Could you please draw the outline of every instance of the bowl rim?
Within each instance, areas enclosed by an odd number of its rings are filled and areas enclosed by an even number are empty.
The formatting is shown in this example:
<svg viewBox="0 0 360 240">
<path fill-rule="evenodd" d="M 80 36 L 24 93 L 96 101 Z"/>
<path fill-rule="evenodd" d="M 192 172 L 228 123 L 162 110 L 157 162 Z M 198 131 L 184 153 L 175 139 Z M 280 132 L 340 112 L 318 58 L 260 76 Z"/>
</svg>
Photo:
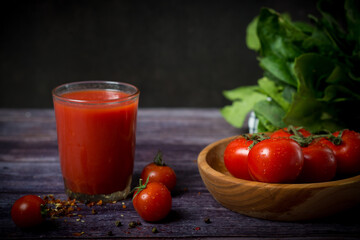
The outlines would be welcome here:
<svg viewBox="0 0 360 240">
<path fill-rule="evenodd" d="M 215 148 L 214 147 L 237 137 L 240 135 L 230 137 L 224 138 L 214 142 L 208 145 L 199 153 L 197 161 L 198 168 L 207 174 L 212 175 L 215 177 L 234 184 L 253 185 L 253 187 L 264 188 L 264 187 L 271 188 L 295 188 L 293 189 L 300 188 L 324 188 L 344 185 L 354 183 L 360 181 L 360 174 L 351 177 L 335 180 L 323 182 L 311 183 L 268 183 L 256 181 L 252 181 L 238 178 L 236 178 L 230 175 L 226 175 L 216 170 L 207 163 L 206 159 L 207 155 L 211 149 Z"/>
</svg>

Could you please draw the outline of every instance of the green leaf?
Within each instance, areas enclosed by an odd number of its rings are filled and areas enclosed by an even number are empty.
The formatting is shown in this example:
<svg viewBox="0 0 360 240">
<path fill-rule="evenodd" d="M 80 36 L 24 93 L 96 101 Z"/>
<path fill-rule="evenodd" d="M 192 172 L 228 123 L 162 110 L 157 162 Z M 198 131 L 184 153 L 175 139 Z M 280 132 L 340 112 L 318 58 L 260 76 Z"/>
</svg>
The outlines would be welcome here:
<svg viewBox="0 0 360 240">
<path fill-rule="evenodd" d="M 346 22 L 345 4 L 345 0 L 335 0 L 337 1 L 329 0 L 319 0 L 317 6 L 319 11 L 322 15 L 321 23 L 321 27 L 333 44 L 335 49 L 339 49 L 342 52 L 346 54 L 351 54 L 354 46 L 348 41 L 347 42 L 348 34 L 344 25 L 342 24 Z"/>
<path fill-rule="evenodd" d="M 277 128 L 281 128 L 286 127 L 286 126 L 282 120 L 285 115 L 285 111 L 277 104 L 273 101 L 263 100 L 256 103 L 253 108 L 256 115 L 259 119 L 259 120 L 267 129 L 272 131 L 273 130 Z"/>
<path fill-rule="evenodd" d="M 305 34 L 310 34 L 315 30 L 314 26 L 311 25 L 305 22 L 293 22 L 293 24 L 296 28 L 297 29 Z"/>
<path fill-rule="evenodd" d="M 247 114 L 251 111 L 255 103 L 262 100 L 267 98 L 267 96 L 259 92 L 259 87 L 255 86 L 249 86 L 245 87 L 241 87 L 233 90 L 228 91 L 224 91 L 224 94 L 228 99 L 233 101 L 232 105 L 223 107 L 220 111 L 222 115 L 229 123 L 235 127 L 242 127 Z"/>
<path fill-rule="evenodd" d="M 297 82 L 295 78 L 293 76 L 291 71 L 292 67 L 292 63 L 288 62 L 287 63 L 284 59 L 271 55 L 273 56 L 269 56 L 261 58 L 260 62 L 260 66 L 264 69 L 268 71 L 278 79 L 288 84 L 296 87 L 297 86 Z"/>
<path fill-rule="evenodd" d="M 282 95 L 283 95 L 284 100 L 290 103 L 292 102 L 293 97 L 296 93 L 296 88 L 293 87 L 288 85 L 285 85 Z"/>
<path fill-rule="evenodd" d="M 262 120 L 259 120 L 257 128 L 257 132 L 270 132 L 273 131 L 268 129 L 274 128 L 273 126 L 264 119 L 260 119 Z"/>
<path fill-rule="evenodd" d="M 320 98 L 319 101 L 330 102 L 334 102 L 351 101 L 355 100 L 360 101 L 360 94 L 356 93 L 345 87 L 341 85 L 331 85 L 327 86 L 324 92 L 324 96 L 321 100 Z"/>
<path fill-rule="evenodd" d="M 360 40 L 360 29 L 359 25 L 360 21 L 360 1 L 356 0 L 347 0 L 344 7 L 346 12 L 346 21 L 349 35 L 348 37 L 352 40 L 357 41 L 357 44 L 359 48 Z M 360 49 L 356 49 L 359 50 L 360 50 Z"/>
<path fill-rule="evenodd" d="M 327 30 L 329 34 L 334 35 L 339 35 L 333 37 L 342 37 L 345 35 L 345 31 L 342 25 L 340 24 L 344 22 L 346 18 L 344 9 L 345 1 L 343 0 L 335 0 L 337 1 L 329 0 L 319 0 L 317 4 L 317 7 L 322 16 L 322 21 Z"/>
<path fill-rule="evenodd" d="M 320 120 L 322 113 L 322 107 L 321 103 L 317 101 L 314 97 L 296 94 L 289 110 L 283 119 L 286 125 L 302 126 L 305 127 L 311 131 L 321 130 L 322 126 L 319 120 Z"/>
<path fill-rule="evenodd" d="M 257 94 L 261 95 L 262 94 L 258 92 L 260 88 L 258 86 L 254 85 L 252 86 L 244 86 L 236 88 L 231 90 L 227 90 L 223 91 L 223 94 L 228 100 L 233 101 L 240 100 L 246 98 L 246 97 L 254 95 L 255 98 Z"/>
<path fill-rule="evenodd" d="M 255 51 L 259 51 L 260 49 L 260 43 L 259 39 L 257 35 L 257 30 L 258 16 L 251 21 L 246 30 L 246 43 L 248 48 Z"/>
<path fill-rule="evenodd" d="M 352 55 L 350 60 L 353 67 L 349 69 L 349 74 L 352 79 L 358 82 L 360 82 L 360 70 L 358 66 L 360 66 L 360 26 L 359 28 L 360 20 L 360 1 L 356 0 L 347 0 L 345 2 L 346 18 L 348 34 L 347 37 L 352 44 Z"/>
<path fill-rule="evenodd" d="M 332 56 L 336 54 L 337 50 L 335 51 L 332 41 L 328 37 L 325 32 L 318 30 L 320 29 L 314 29 L 309 37 L 308 37 L 303 41 L 302 46 L 305 52 L 311 52 L 318 53 L 325 56 Z"/>
<path fill-rule="evenodd" d="M 325 57 L 318 54 L 312 53 L 306 53 L 295 59 L 294 72 L 299 82 L 298 89 L 298 94 L 308 97 L 309 96 L 314 98 L 319 97 L 323 97 L 318 95 L 323 94 L 324 86 L 325 82 L 327 78 L 333 71 L 335 67 L 331 60 Z"/>
<path fill-rule="evenodd" d="M 280 85 L 278 85 L 273 81 L 269 80 L 269 79 L 265 77 L 260 79 L 259 78 L 258 83 L 259 87 L 274 101 L 279 105 L 286 111 L 290 106 L 290 102 L 286 101 L 283 96 L 283 93 L 284 87 Z"/>
<path fill-rule="evenodd" d="M 335 98 L 335 93 L 332 88 L 329 89 L 325 92 L 329 82 L 339 82 L 342 75 L 337 71 L 337 67 L 333 64 L 331 60 L 326 57 L 313 53 L 308 53 L 302 55 L 295 60 L 294 71 L 299 81 L 299 86 L 298 91 L 295 95 L 291 106 L 284 119 L 284 122 L 288 125 L 302 126 L 307 128 L 311 131 L 316 131 L 324 129 L 324 127 L 331 127 L 332 129 L 337 127 L 336 118 L 332 115 L 334 112 L 325 101 L 329 101 Z M 334 123 L 329 124 L 332 120 Z"/>
<path fill-rule="evenodd" d="M 258 128 L 258 132 L 272 132 L 277 130 L 278 128 L 274 126 L 271 122 L 267 120 L 267 118 L 261 115 L 258 115 L 257 117 L 259 120 Z"/>
<path fill-rule="evenodd" d="M 296 43 L 307 36 L 295 25 L 290 22 L 288 18 L 279 14 L 273 10 L 267 8 L 263 8 L 260 13 L 258 22 L 257 27 L 257 34 L 260 40 L 261 46 L 261 56 L 276 56 L 285 60 L 291 60 L 301 54 L 301 50 Z"/>
<path fill-rule="evenodd" d="M 327 77 L 326 82 L 326 83 L 331 84 L 348 84 L 346 83 L 350 81 L 349 80 L 347 75 L 340 66 L 335 66 L 333 70 L 329 76 Z"/>
</svg>

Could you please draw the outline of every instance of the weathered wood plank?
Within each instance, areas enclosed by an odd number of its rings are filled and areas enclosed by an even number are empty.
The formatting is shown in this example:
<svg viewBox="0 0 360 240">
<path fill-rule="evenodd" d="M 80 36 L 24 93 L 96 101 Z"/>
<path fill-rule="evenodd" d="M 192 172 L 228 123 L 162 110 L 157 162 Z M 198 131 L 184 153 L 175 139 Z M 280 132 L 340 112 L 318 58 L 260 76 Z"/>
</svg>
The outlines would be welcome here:
<svg viewBox="0 0 360 240">
<path fill-rule="evenodd" d="M 181 109 L 176 110 L 158 109 L 141 109 L 138 114 L 137 143 L 156 144 L 169 143 L 176 144 L 207 144 L 211 142 L 231 135 L 243 133 L 244 129 L 238 130 L 228 125 L 220 115 L 219 111 L 213 109 L 209 110 L 197 109 L 193 110 Z M 56 130 L 54 114 L 52 110 L 8 110 L 0 109 L 0 141 L 15 142 L 26 142 L 30 143 L 35 142 L 39 143 L 48 142 L 52 142 L 56 143 Z"/>
<path fill-rule="evenodd" d="M 77 213 L 82 215 L 85 222 L 77 221 L 78 217 L 73 217 L 61 218 L 50 221 L 45 230 L 29 231 L 20 231 L 13 223 L 9 224 L 11 221 L 4 210 L 10 208 L 9 202 L 16 201 L 17 195 L 13 194 L 5 194 L 1 196 L 0 215 L 6 215 L 0 221 L 0 231 L 4 233 L 3 237 L 10 238 L 15 238 L 28 237 L 32 238 L 43 237 L 48 238 L 73 237 L 73 233 L 84 232 L 82 237 L 87 238 L 92 237 L 96 237 L 100 238 L 107 237 L 108 232 L 112 231 L 114 237 L 136 238 L 157 237 L 167 237 L 171 238 L 180 237 L 204 237 L 208 236 L 217 237 L 225 236 L 232 237 L 236 237 L 258 238 L 263 237 L 269 238 L 273 237 L 284 238 L 294 237 L 299 238 L 329 236 L 336 237 L 357 237 L 359 232 L 356 228 L 360 226 L 349 219 L 344 223 L 337 223 L 337 218 L 329 218 L 327 222 L 295 223 L 277 222 L 273 222 L 251 218 L 229 211 L 221 207 L 218 203 L 211 199 L 209 193 L 198 194 L 196 193 L 187 193 L 186 195 L 174 196 L 173 201 L 172 211 L 166 219 L 158 223 L 149 223 L 140 219 L 133 208 L 130 199 L 114 204 L 107 204 L 103 206 L 95 206 L 91 208 L 79 203 L 81 210 Z M 128 225 L 130 221 L 140 221 L 142 225 L 133 229 L 129 229 Z M 154 235 L 150 229 L 155 226 L 160 232 Z M 123 226 L 118 227 L 114 226 L 116 221 L 121 221 Z M 64 199 L 67 197 L 63 194 L 59 194 L 55 197 Z M 210 218 L 211 224 L 204 223 L 204 218 Z M 91 212 L 92 208 L 98 212 L 95 216 Z M 126 207 L 124 210 L 122 202 Z"/>
<path fill-rule="evenodd" d="M 152 160 L 158 149 L 163 150 L 165 161 L 175 169 L 179 181 L 173 194 L 173 205 L 171 214 L 161 223 L 149 223 L 142 221 L 133 208 L 130 198 L 124 200 L 125 208 L 119 203 L 96 207 L 98 214 L 93 215 L 88 207 L 80 204 L 84 222 L 78 221 L 74 218 L 63 218 L 48 222 L 45 228 L 29 231 L 20 230 L 12 222 L 9 214 L 13 201 L 25 194 L 43 195 L 52 194 L 63 200 L 67 198 L 64 193 L 57 149 L 55 120 L 53 110 L 26 109 L 22 110 L 0 109 L 0 238 L 16 239 L 21 238 L 132 238 L 217 238 L 237 239 L 244 238 L 321 239 L 357 239 L 360 234 L 360 206 L 329 218 L 300 223 L 274 222 L 247 217 L 230 211 L 224 208 L 212 198 L 202 182 L 196 164 L 197 154 L 208 144 L 219 139 L 245 132 L 246 129 L 234 129 L 225 122 L 217 109 L 139 109 L 136 158 L 133 180 L 133 187 L 137 182 L 143 167 Z M 134 229 L 129 229 L 127 225 L 131 221 L 141 221 L 142 225 Z M 114 225 L 118 219 L 124 224 L 120 228 Z M 154 234 L 150 231 L 155 225 L 160 233 Z M 211 223 L 207 224 L 202 220 L 209 216 Z M 72 234 L 84 231 L 84 234 L 77 237 Z M 112 236 L 107 235 L 112 230 Z"/>
<path fill-rule="evenodd" d="M 31 192 L 46 194 L 52 193 L 52 194 L 64 192 L 60 164 L 57 162 L 45 163 L 47 162 L 16 162 L 15 164 L 10 162 L 0 162 L 0 178 L 1 182 L 0 189 L 0 193 L 4 192 L 9 193 L 13 192 L 20 193 L 33 193 Z M 204 187 L 195 164 L 192 160 L 190 161 L 185 160 L 181 162 L 168 161 L 171 166 L 173 167 L 176 172 L 178 179 L 177 185 L 175 191 L 181 191 L 186 188 L 187 191 L 198 192 L 203 192 L 207 190 Z M 135 162 L 133 181 L 134 187 L 138 182 L 142 169 L 149 161 L 144 160 Z M 149 158 L 151 162 L 153 158 Z"/>
</svg>

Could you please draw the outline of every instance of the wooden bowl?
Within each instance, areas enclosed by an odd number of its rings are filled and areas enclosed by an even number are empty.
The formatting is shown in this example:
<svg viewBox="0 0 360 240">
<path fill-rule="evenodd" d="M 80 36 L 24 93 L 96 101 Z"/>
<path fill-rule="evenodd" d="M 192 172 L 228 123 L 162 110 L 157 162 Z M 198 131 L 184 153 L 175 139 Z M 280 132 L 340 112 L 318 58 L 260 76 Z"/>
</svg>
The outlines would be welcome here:
<svg viewBox="0 0 360 240">
<path fill-rule="evenodd" d="M 295 184 L 274 184 L 251 181 L 236 178 L 231 176 L 224 165 L 223 156 L 224 151 L 228 143 L 236 137 L 230 137 L 216 142 L 209 145 L 200 152 L 197 162 L 200 174 L 203 181 L 208 190 L 217 201 L 225 207 L 231 210 L 248 216 L 270 220 L 285 221 L 298 221 L 307 220 L 324 217 L 331 215 L 352 207 L 360 203 L 360 175 L 340 180 L 317 183 Z"/>
</svg>

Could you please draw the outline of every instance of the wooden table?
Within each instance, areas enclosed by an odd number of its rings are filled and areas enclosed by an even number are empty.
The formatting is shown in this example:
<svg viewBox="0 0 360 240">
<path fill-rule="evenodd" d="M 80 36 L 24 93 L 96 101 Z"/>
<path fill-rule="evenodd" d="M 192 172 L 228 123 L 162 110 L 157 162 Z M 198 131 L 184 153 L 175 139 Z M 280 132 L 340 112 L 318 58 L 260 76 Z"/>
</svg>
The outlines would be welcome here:
<svg viewBox="0 0 360 240">
<path fill-rule="evenodd" d="M 161 223 L 148 223 L 140 219 L 133 207 L 130 199 L 114 203 L 91 207 L 79 203 L 81 217 L 66 217 L 48 221 L 44 226 L 38 229 L 24 231 L 14 225 L 10 216 L 10 209 L 15 200 L 26 194 L 34 194 L 42 196 L 52 194 L 57 198 L 66 200 L 58 158 L 55 121 L 53 111 L 49 110 L 25 109 L 19 110 L 1 109 L 0 114 L 0 239 L 25 238 L 207 238 L 249 238 L 316 239 L 323 238 L 360 239 L 360 207 L 328 218 L 306 222 L 275 222 L 248 217 L 228 210 L 215 201 L 205 187 L 199 175 L 196 163 L 197 156 L 202 149 L 211 142 L 230 136 L 246 132 L 246 129 L 236 129 L 227 124 L 216 109 L 140 109 L 138 119 L 137 146 L 133 185 L 137 184 L 142 168 L 151 161 L 159 148 L 163 151 L 165 161 L 176 170 L 178 183 L 173 195 L 173 204 L 171 214 Z M 132 221 L 140 221 L 141 225 L 130 229 L 127 224 Z M 152 227 L 158 228 L 158 233 L 152 233 Z M 116 226 L 115 221 L 121 221 L 122 226 Z M 206 224 L 204 218 L 209 218 L 211 222 Z M 98 214 L 92 214 L 92 209 L 96 210 Z"/>
</svg>

